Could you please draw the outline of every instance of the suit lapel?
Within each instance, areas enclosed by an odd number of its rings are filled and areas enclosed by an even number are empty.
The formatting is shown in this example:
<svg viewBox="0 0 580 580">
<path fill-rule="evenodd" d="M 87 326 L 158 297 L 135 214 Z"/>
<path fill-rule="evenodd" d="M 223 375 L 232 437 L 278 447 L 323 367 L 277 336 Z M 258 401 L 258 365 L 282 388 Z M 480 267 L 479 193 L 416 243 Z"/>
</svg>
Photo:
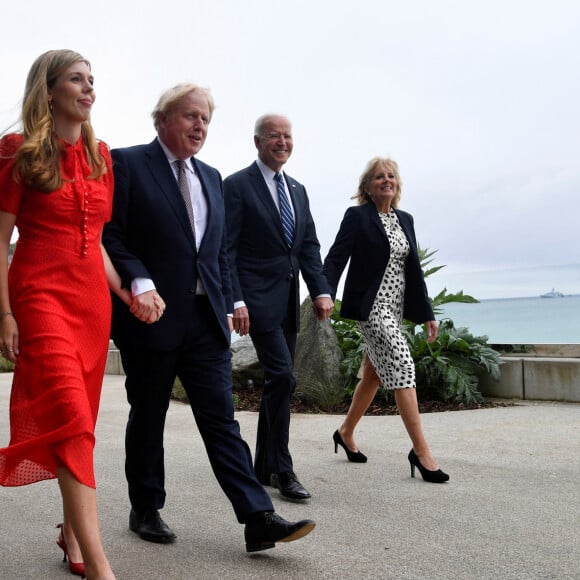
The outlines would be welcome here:
<svg viewBox="0 0 580 580">
<path fill-rule="evenodd" d="M 409 243 L 411 255 L 417 255 L 417 250 L 414 242 L 414 238 L 411 225 L 406 215 L 394 208 L 391 209 L 393 210 L 397 216 L 400 225 Z M 372 223 L 374 223 L 388 243 L 388 237 L 375 205 L 371 202 L 367 202 L 365 205 L 369 206 L 368 210 L 370 214 Z"/>
<path fill-rule="evenodd" d="M 215 209 L 216 196 L 214 194 L 214 187 L 211 187 L 210 181 L 210 177 L 206 172 L 206 171 L 197 161 L 193 156 L 191 161 L 195 169 L 196 174 L 199 179 L 201 185 L 202 193 L 206 202 L 207 208 L 206 230 L 203 238 L 200 243 L 199 251 L 201 251 L 204 245 L 204 241 L 210 238 L 210 228 L 212 224 L 212 219 Z"/>
<path fill-rule="evenodd" d="M 397 216 L 402 229 L 409 243 L 410 247 L 410 251 L 412 255 L 418 257 L 418 252 L 416 246 L 415 238 L 412 226 L 407 215 L 395 209 L 394 210 Z"/>
<path fill-rule="evenodd" d="M 159 190 L 163 195 L 174 213 L 176 218 L 183 228 L 186 235 L 195 249 L 195 243 L 192 230 L 187 215 L 187 211 L 176 180 L 172 170 L 165 154 L 158 142 L 155 139 L 149 146 L 146 151 L 147 162 L 149 170 L 153 180 L 158 184 Z"/>
<path fill-rule="evenodd" d="M 371 221 L 379 230 L 382 236 L 388 241 L 388 237 L 386 233 L 385 229 L 379 216 L 377 209 L 375 205 L 371 200 L 366 203 L 361 207 L 366 207 L 368 213 L 370 217 Z"/>
<path fill-rule="evenodd" d="M 291 177 L 286 174 L 284 174 L 290 197 L 294 212 L 295 225 L 295 229 L 298 229 L 300 222 L 299 218 L 303 215 L 303 210 L 301 197 L 297 195 L 297 184 Z"/>
<path fill-rule="evenodd" d="M 264 206 L 273 219 L 280 221 L 280 214 L 275 204 L 269 189 L 259 168 L 255 162 L 249 167 L 249 175 L 251 179 L 252 186 L 256 194 L 257 198 Z"/>
</svg>

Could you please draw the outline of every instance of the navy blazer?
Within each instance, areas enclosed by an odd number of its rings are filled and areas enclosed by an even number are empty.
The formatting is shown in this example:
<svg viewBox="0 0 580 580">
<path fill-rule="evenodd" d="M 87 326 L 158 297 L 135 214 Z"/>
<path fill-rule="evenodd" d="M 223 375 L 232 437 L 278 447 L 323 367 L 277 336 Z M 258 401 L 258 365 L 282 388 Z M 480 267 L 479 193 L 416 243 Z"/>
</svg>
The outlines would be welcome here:
<svg viewBox="0 0 580 580">
<path fill-rule="evenodd" d="M 280 326 L 286 314 L 291 283 L 295 285 L 295 314 L 294 318 L 295 330 L 299 329 L 299 309 L 300 305 L 298 277 L 301 272 L 312 298 L 322 294 L 331 294 L 322 270 L 320 249 L 305 187 L 289 176 L 284 174 L 294 209 L 295 227 L 293 246 L 288 248 L 284 235 L 278 210 L 258 165 L 254 161 L 252 165 L 224 179 L 228 241 L 228 253 L 230 261 L 234 301 L 244 300 L 249 310 L 251 328 L 258 331 L 270 331 Z"/>
<path fill-rule="evenodd" d="M 191 314 L 198 276 L 202 282 L 223 333 L 224 344 L 230 345 L 230 332 L 226 314 L 233 311 L 230 275 L 226 250 L 225 217 L 221 176 L 217 170 L 192 157 L 196 173 L 200 180 L 208 208 L 207 227 L 198 252 L 196 248 L 186 208 L 174 174 L 157 138 L 150 144 L 112 150 L 115 184 L 112 221 L 104 227 L 103 243 L 126 288 L 135 277 L 151 278 L 166 304 L 166 311 L 159 321 L 150 325 L 140 322 L 118 298 L 114 302 L 112 337 L 119 347 L 134 346 L 171 351 L 179 345 L 193 321 Z"/>
<path fill-rule="evenodd" d="M 335 240 L 324 262 L 324 272 L 331 287 L 333 298 L 336 294 L 338 283 L 349 259 L 350 263 L 346 279 L 341 307 L 341 317 L 362 321 L 367 320 L 388 264 L 390 253 L 390 244 L 374 203 L 368 202 L 365 204 L 348 208 L 345 214 Z M 430 320 L 435 320 L 419 260 L 412 215 L 403 211 L 394 209 L 410 247 L 410 251 L 405 263 L 404 318 L 420 324 Z"/>
</svg>

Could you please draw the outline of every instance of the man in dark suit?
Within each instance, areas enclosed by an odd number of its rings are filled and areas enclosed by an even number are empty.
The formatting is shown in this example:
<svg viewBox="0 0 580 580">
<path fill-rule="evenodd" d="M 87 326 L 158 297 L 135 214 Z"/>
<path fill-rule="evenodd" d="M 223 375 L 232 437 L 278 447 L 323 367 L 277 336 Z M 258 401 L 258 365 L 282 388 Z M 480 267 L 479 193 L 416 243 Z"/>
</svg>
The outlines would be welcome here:
<svg viewBox="0 0 580 580">
<path fill-rule="evenodd" d="M 153 113 L 157 137 L 151 144 L 113 150 L 115 185 L 113 216 L 103 235 L 104 244 L 126 287 L 130 287 L 134 298 L 130 312 L 120 300 L 115 300 L 112 336 L 119 349 L 126 374 L 126 387 L 130 410 L 126 433 L 126 474 L 131 504 L 130 529 L 147 541 L 166 543 L 173 542 L 176 536 L 158 514 L 165 502 L 163 432 L 174 379 L 178 376 L 184 387 L 216 478 L 232 504 L 239 522 L 245 524 L 246 550 L 253 551 L 271 548 L 279 541 L 292 541 L 309 533 L 316 525 L 311 520 L 289 523 L 275 513 L 270 498 L 258 481 L 253 470 L 250 450 L 242 438 L 234 413 L 232 393 L 230 341 L 233 307 L 230 274 L 226 251 L 225 216 L 221 178 L 218 171 L 194 157 L 203 146 L 214 107 L 210 92 L 190 83 L 169 90 L 162 95 Z"/>
<path fill-rule="evenodd" d="M 259 158 L 250 166 L 228 177 L 224 182 L 229 254 L 234 298 L 234 329 L 241 335 L 250 334 L 264 372 L 264 386 L 258 424 L 256 451 L 254 462 L 256 474 L 261 482 L 278 488 L 282 496 L 294 500 L 303 500 L 311 497 L 294 472 L 293 463 L 289 449 L 290 399 L 296 385 L 293 364 L 299 321 L 299 273 L 303 276 L 313 301 L 314 312 L 321 321 L 327 318 L 334 308 L 329 288 L 322 272 L 320 249 L 305 187 L 283 172 L 282 168 L 292 153 L 292 125 L 285 116 L 271 114 L 262 116 L 256 123 L 254 139 Z"/>
</svg>

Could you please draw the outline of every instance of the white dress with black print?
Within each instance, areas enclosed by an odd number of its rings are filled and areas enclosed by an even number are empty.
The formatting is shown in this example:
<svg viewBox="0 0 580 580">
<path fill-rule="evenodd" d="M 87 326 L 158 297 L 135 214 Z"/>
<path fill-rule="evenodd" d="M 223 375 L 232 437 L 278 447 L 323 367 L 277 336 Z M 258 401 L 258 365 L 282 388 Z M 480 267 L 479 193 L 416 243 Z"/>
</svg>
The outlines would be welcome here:
<svg viewBox="0 0 580 580">
<path fill-rule="evenodd" d="M 415 368 L 407 342 L 401 331 L 403 316 L 403 305 L 405 285 L 404 270 L 405 260 L 410 250 L 409 243 L 400 225 L 395 212 L 391 211 L 387 213 L 378 213 L 387 234 L 390 246 L 390 258 L 379 289 L 367 321 L 360 321 L 358 325 L 365 342 L 366 352 L 384 388 L 390 389 L 415 388 Z"/>
</svg>

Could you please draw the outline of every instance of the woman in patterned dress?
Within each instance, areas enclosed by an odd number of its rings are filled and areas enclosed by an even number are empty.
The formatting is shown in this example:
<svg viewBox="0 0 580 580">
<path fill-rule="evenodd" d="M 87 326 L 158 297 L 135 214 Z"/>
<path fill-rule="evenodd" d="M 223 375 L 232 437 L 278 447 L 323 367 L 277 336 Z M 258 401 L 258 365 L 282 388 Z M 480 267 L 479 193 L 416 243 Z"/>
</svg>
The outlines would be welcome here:
<svg viewBox="0 0 580 580">
<path fill-rule="evenodd" d="M 362 375 L 354 393 L 351 405 L 343 423 L 333 436 L 336 453 L 338 445 L 343 447 L 350 461 L 362 463 L 368 459 L 358 448 L 354 439 L 354 430 L 375 396 L 380 384 L 389 389 L 394 389 L 396 404 L 413 445 L 408 457 L 413 477 L 417 466 L 424 480 L 439 483 L 449 480 L 448 475 L 441 471 L 430 450 L 422 429 L 415 387 L 415 367 L 406 340 L 401 331 L 403 317 L 418 324 L 425 324 L 429 343 L 436 339 L 438 331 L 425 284 L 419 260 L 412 215 L 397 209 L 401 191 L 401 182 L 396 161 L 378 157 L 372 159 L 360 179 L 358 191 L 354 197 L 360 205 L 347 209 L 335 240 L 324 262 L 324 270 L 334 295 L 346 264 L 350 260 L 341 307 L 341 316 L 358 321 L 359 328 L 364 339 L 366 351 L 362 367 Z"/>
<path fill-rule="evenodd" d="M 90 122 L 90 113 L 95 97 L 90 63 L 71 50 L 55 50 L 43 54 L 33 63 L 27 79 L 22 108 L 22 133 L 6 134 L 0 141 L 0 354 L 15 364 L 10 404 L 10 446 L 0 449 L 0 485 L 19 486 L 57 477 L 63 501 L 63 522 L 57 542 L 72 574 L 98 579 L 114 578 L 103 548 L 99 531 L 93 463 L 94 434 L 109 340 L 111 309 L 109 286 L 128 304 L 132 301 L 129 291 L 120 288 L 120 280 L 100 242 L 102 227 L 111 217 L 113 186 L 111 159 L 106 145 L 96 140 Z M 20 233 L 10 268 L 7 264 L 10 242 L 15 225 Z"/>
</svg>

